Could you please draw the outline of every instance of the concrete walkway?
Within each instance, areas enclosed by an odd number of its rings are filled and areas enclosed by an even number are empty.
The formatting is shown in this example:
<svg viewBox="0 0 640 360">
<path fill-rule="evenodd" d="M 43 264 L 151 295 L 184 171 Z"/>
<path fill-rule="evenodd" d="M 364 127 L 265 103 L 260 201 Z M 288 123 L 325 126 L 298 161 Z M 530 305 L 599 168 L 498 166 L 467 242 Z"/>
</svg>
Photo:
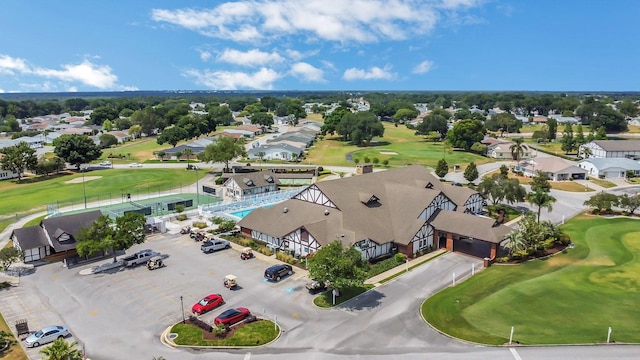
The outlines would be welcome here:
<svg viewBox="0 0 640 360">
<path fill-rule="evenodd" d="M 382 273 L 365 280 L 365 284 L 371 284 L 377 287 L 382 285 L 382 281 L 390 277 L 406 272 L 411 268 L 426 262 L 447 252 L 447 250 L 439 249 L 422 256 L 407 261 L 407 263 L 403 266 L 397 266 L 392 269 L 386 271 Z"/>
</svg>

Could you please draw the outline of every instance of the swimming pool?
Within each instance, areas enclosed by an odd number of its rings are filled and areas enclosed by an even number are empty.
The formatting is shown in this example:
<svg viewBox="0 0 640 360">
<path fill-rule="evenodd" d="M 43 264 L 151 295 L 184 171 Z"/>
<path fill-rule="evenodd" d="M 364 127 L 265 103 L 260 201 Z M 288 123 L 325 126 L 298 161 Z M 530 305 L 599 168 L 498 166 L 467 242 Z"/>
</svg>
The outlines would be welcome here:
<svg viewBox="0 0 640 360">
<path fill-rule="evenodd" d="M 241 219 L 242 219 L 252 211 L 258 208 L 251 208 L 247 209 L 230 213 L 228 214 Z M 273 205 L 267 205 L 269 206 L 264 206 L 264 208 L 268 208 L 272 206 Z"/>
</svg>

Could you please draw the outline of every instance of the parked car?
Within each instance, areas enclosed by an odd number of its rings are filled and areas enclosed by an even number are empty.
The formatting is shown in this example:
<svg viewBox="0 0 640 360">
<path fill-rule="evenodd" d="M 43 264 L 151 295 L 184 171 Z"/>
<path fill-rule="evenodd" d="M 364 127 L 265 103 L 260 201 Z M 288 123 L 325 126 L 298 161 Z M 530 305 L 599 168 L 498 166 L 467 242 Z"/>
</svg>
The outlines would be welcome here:
<svg viewBox="0 0 640 360">
<path fill-rule="evenodd" d="M 56 339 L 68 337 L 69 333 L 68 329 L 65 326 L 59 325 L 57 326 L 51 326 L 43 328 L 33 333 L 25 339 L 24 344 L 27 347 L 35 347 L 55 341 Z"/>
<path fill-rule="evenodd" d="M 203 242 L 201 246 L 201 250 L 205 253 L 211 253 L 211 252 L 220 250 L 224 249 L 228 249 L 231 247 L 229 241 L 220 239 L 213 238 L 215 239 L 208 240 Z"/>
<path fill-rule="evenodd" d="M 136 162 L 129 164 L 129 167 L 139 168 L 143 166 L 142 164 L 138 163 L 134 163 Z"/>
<path fill-rule="evenodd" d="M 223 312 L 214 319 L 214 323 L 216 326 L 223 325 L 231 325 L 241 321 L 250 316 L 251 314 L 249 309 L 242 307 L 233 309 L 229 309 Z"/>
<path fill-rule="evenodd" d="M 219 294 L 210 294 L 202 299 L 197 303 L 193 305 L 192 309 L 192 313 L 197 314 L 195 315 L 200 315 L 206 312 L 210 311 L 224 303 L 223 297 Z"/>
<path fill-rule="evenodd" d="M 112 167 L 112 163 L 109 161 L 103 161 L 98 164 L 98 165 L 104 167 Z"/>
<path fill-rule="evenodd" d="M 291 265 L 285 264 L 280 264 L 271 266 L 265 270 L 264 275 L 265 278 L 272 281 L 280 281 L 280 279 L 286 275 L 293 275 L 293 270 Z"/>
</svg>

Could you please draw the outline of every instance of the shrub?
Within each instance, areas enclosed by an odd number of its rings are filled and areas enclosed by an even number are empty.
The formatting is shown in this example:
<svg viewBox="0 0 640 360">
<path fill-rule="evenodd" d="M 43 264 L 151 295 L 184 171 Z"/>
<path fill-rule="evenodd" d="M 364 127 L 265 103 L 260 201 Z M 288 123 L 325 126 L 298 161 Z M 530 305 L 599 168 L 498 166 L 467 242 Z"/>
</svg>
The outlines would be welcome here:
<svg viewBox="0 0 640 360">
<path fill-rule="evenodd" d="M 212 331 L 213 330 L 217 336 L 223 337 L 226 335 L 227 331 L 227 327 L 224 325 L 219 325 L 214 327 L 213 327 Z"/>
<path fill-rule="evenodd" d="M 273 251 L 269 248 L 265 246 L 260 246 L 262 247 L 257 247 L 259 248 L 255 250 L 267 256 L 269 256 L 273 255 Z"/>
<path fill-rule="evenodd" d="M 555 245 L 555 239 L 553 238 L 549 238 L 541 242 L 541 247 L 544 249 L 550 249 L 554 247 Z"/>
<path fill-rule="evenodd" d="M 497 263 L 505 263 L 509 261 L 509 260 L 508 256 L 505 256 L 501 257 L 497 257 L 496 260 Z"/>
<path fill-rule="evenodd" d="M 363 160 L 365 164 L 366 163 L 370 163 L 370 158 L 366 156 L 365 156 Z"/>
<path fill-rule="evenodd" d="M 202 221 L 193 221 L 192 224 L 192 226 L 197 228 L 202 229 L 206 227 L 207 227 L 207 223 Z"/>
<path fill-rule="evenodd" d="M 389 162 L 389 161 L 388 159 L 384 159 L 382 162 L 383 166 L 386 166 L 384 167 L 388 166 Z"/>
<path fill-rule="evenodd" d="M 600 209 L 595 208 L 591 210 L 591 213 L 595 215 L 599 215 L 600 213 Z"/>
<path fill-rule="evenodd" d="M 317 169 L 318 173 L 320 173 L 324 171 L 324 170 L 322 166 L 319 166 Z"/>
<path fill-rule="evenodd" d="M 215 184 L 218 185 L 222 185 L 224 182 L 224 178 L 220 177 L 219 177 L 215 179 Z"/>
<path fill-rule="evenodd" d="M 276 253 L 276 259 L 291 264 L 295 264 L 295 258 L 287 253 L 282 251 L 280 251 Z"/>
<path fill-rule="evenodd" d="M 189 322 L 194 325 L 208 332 L 212 332 L 213 331 L 213 327 L 207 323 L 199 319 L 194 316 L 189 316 Z"/>
<path fill-rule="evenodd" d="M 185 206 L 181 204 L 179 204 L 175 206 L 175 211 L 178 213 L 184 212 L 185 208 Z"/>
<path fill-rule="evenodd" d="M 571 239 L 569 235 L 565 233 L 562 233 L 559 240 L 561 244 L 566 245 L 570 244 L 571 243 Z"/>
<path fill-rule="evenodd" d="M 181 215 L 177 215 L 176 218 L 179 221 L 183 221 L 187 219 L 187 215 L 185 214 L 179 214 Z"/>
<path fill-rule="evenodd" d="M 394 258 L 397 263 L 401 263 L 405 262 L 406 257 L 405 255 L 400 253 L 396 253 L 394 256 Z"/>
</svg>

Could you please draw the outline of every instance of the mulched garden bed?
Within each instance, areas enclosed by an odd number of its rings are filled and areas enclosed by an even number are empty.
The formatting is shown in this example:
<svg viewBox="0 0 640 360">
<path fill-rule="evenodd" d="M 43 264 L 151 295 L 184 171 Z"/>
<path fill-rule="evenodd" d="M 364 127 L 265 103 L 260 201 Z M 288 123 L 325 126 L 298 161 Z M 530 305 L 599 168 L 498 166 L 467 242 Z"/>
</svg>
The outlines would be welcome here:
<svg viewBox="0 0 640 360">
<path fill-rule="evenodd" d="M 223 335 L 218 335 L 215 331 L 209 332 L 204 330 L 192 323 L 187 319 L 184 324 L 190 325 L 199 329 L 202 333 L 205 340 L 216 340 L 229 338 L 233 336 L 238 329 L 249 324 L 245 322 L 238 323 L 230 327 L 228 331 Z M 256 322 L 263 321 L 262 319 L 256 319 L 255 323 Z"/>
</svg>

